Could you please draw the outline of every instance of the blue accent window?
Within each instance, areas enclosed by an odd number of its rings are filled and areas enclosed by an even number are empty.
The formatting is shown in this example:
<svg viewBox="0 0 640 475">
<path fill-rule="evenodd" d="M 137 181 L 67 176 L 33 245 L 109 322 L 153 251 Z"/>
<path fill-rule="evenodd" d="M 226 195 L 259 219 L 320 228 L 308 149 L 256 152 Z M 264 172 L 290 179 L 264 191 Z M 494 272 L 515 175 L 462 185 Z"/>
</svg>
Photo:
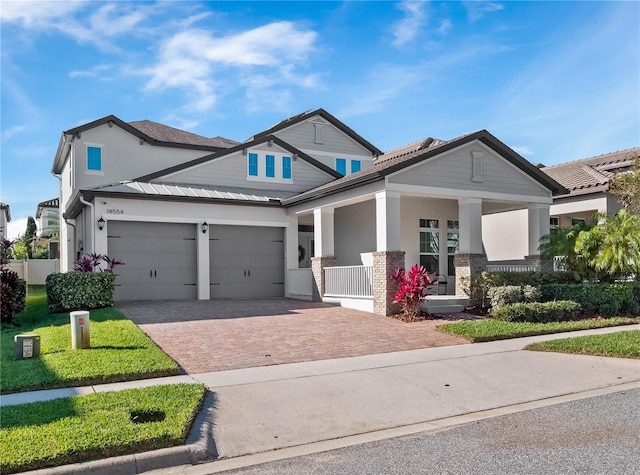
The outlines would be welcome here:
<svg viewBox="0 0 640 475">
<path fill-rule="evenodd" d="M 355 173 L 360 171 L 361 169 L 361 161 L 359 160 L 351 160 L 351 173 Z"/>
<path fill-rule="evenodd" d="M 291 179 L 292 177 L 292 166 L 291 157 L 286 156 L 282 156 L 282 177 L 285 179 Z"/>
<path fill-rule="evenodd" d="M 271 155 L 266 155 L 266 176 L 271 178 L 275 177 L 275 156 Z"/>
<path fill-rule="evenodd" d="M 101 158 L 101 153 L 102 149 L 100 147 L 88 146 L 87 149 L 87 169 L 94 171 L 102 171 Z"/>
<path fill-rule="evenodd" d="M 249 176 L 258 176 L 258 154 L 256 153 L 249 153 L 248 156 L 248 172 Z"/>
<path fill-rule="evenodd" d="M 340 158 L 336 158 L 336 171 L 342 174 L 342 175 L 346 175 L 346 159 Z"/>
</svg>

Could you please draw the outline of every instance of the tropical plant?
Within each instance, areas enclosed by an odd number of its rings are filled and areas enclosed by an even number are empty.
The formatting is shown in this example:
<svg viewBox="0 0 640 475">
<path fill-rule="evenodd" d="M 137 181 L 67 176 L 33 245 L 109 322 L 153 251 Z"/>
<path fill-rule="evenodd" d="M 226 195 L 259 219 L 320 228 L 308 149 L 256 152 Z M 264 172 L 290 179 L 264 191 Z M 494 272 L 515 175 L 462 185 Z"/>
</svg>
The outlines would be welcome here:
<svg viewBox="0 0 640 475">
<path fill-rule="evenodd" d="M 97 270 L 108 272 L 113 272 L 114 267 L 118 265 L 123 265 L 124 263 L 114 258 L 110 258 L 106 255 L 93 253 L 88 255 L 83 256 L 80 260 L 76 261 L 74 268 L 75 272 L 93 272 Z M 107 266 L 104 270 L 100 267 L 102 263 L 106 263 Z"/>
<path fill-rule="evenodd" d="M 595 271 L 591 265 L 589 258 L 585 259 L 585 253 L 589 254 L 593 252 L 593 247 L 588 247 L 586 241 L 584 248 L 579 251 L 576 250 L 576 242 L 580 233 L 586 231 L 590 230 L 592 226 L 583 222 L 580 222 L 568 228 L 552 228 L 549 234 L 542 236 L 539 248 L 543 257 L 549 259 L 553 259 L 558 256 L 562 256 L 564 265 L 566 271 L 572 273 L 577 280 L 589 279 L 594 277 Z"/>
<path fill-rule="evenodd" d="M 640 216 L 632 214 L 627 210 L 623 208 L 613 217 L 603 213 L 596 214 L 595 218 L 598 224 L 588 231 L 581 232 L 576 241 L 576 251 L 584 254 L 594 268 L 615 278 L 632 276 L 640 274 Z"/>
<path fill-rule="evenodd" d="M 26 296 L 26 283 L 16 272 L 11 270 L 6 267 L 11 247 L 13 243 L 3 237 L 0 241 L 0 320 L 4 323 L 11 323 L 15 314 L 23 309 Z"/>
<path fill-rule="evenodd" d="M 437 276 L 428 273 L 425 268 L 416 264 L 407 272 L 403 269 L 395 269 L 392 275 L 392 279 L 396 282 L 398 289 L 394 297 L 393 302 L 399 304 L 404 315 L 410 318 L 414 318 L 418 316 L 422 303 L 427 298 L 427 287 L 437 279 Z"/>
</svg>

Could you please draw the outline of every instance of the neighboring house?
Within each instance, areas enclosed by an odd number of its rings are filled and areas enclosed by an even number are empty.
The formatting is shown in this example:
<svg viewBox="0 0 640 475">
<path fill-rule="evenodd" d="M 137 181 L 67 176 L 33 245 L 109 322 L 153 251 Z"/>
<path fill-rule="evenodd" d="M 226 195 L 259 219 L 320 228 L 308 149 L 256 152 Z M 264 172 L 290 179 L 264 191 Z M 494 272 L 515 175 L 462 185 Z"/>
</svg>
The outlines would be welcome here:
<svg viewBox="0 0 640 475">
<path fill-rule="evenodd" d="M 550 209 L 550 227 L 568 227 L 580 222 L 589 222 L 596 212 L 606 213 L 613 215 L 622 208 L 622 204 L 608 192 L 612 178 L 618 173 L 631 170 L 634 158 L 640 155 L 640 147 L 633 148 L 551 166 L 537 165 L 543 172 L 569 190 L 568 194 L 556 196 Z M 485 218 L 485 230 L 487 246 L 487 254 L 494 260 L 522 258 L 527 251 L 527 243 L 522 239 L 511 241 L 506 247 L 493 244 L 496 231 L 505 227 L 526 225 L 526 215 L 521 212 L 516 211 Z"/>
<path fill-rule="evenodd" d="M 444 141 L 430 138 L 384 153 L 323 109 L 293 116 L 241 143 L 219 137 L 209 139 L 148 121 L 125 123 L 113 115 L 64 132 L 51 171 L 62 179 L 60 203 L 64 219 L 61 225 L 63 270 L 71 269 L 74 261 L 85 253 L 98 252 L 125 262 L 118 270 L 116 299 L 195 299 L 313 295 L 314 299 L 331 298 L 378 313 L 390 313 L 389 277 L 394 268 L 423 263 L 431 272 L 450 276 L 451 292 L 461 293 L 461 278 L 483 271 L 487 263 L 482 235 L 483 215 L 524 209 L 527 219 L 525 227 L 504 230 L 497 240 L 507 242 L 520 233 L 528 243 L 527 263 L 539 266 L 541 262 L 537 248 L 540 237 L 549 232 L 549 210 L 554 196 L 568 191 L 485 130 Z"/>
<path fill-rule="evenodd" d="M 8 204 L 2 203 L 0 201 L 0 238 L 7 238 L 8 224 L 11 220 L 10 208 Z"/>
<path fill-rule="evenodd" d="M 39 202 L 35 216 L 38 230 L 38 237 L 47 239 L 48 250 L 50 259 L 57 259 L 60 257 L 59 242 L 59 198 L 55 198 L 50 200 Z"/>
</svg>

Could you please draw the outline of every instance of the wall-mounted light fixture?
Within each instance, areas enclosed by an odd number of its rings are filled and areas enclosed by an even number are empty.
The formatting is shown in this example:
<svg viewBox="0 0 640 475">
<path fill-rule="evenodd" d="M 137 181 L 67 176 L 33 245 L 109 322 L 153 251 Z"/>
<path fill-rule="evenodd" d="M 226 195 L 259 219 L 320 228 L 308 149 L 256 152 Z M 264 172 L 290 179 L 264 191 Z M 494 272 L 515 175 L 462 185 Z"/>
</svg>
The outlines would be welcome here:
<svg viewBox="0 0 640 475">
<path fill-rule="evenodd" d="M 201 226 L 202 232 L 203 233 L 207 233 L 209 226 L 205 220 Z"/>
<path fill-rule="evenodd" d="M 103 229 L 105 225 L 105 220 L 101 217 L 97 222 L 99 230 L 103 230 Z"/>
</svg>

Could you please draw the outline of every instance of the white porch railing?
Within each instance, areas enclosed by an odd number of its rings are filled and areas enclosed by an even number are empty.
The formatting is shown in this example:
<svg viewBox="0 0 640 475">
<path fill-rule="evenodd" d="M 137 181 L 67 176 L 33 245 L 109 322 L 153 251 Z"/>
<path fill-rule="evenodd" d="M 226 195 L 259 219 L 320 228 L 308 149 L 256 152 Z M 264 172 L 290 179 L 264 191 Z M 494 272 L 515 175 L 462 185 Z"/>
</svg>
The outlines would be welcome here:
<svg viewBox="0 0 640 475">
<path fill-rule="evenodd" d="M 312 297 L 313 293 L 313 279 L 312 270 L 309 268 L 300 268 L 296 269 L 288 269 L 289 285 L 289 294 L 293 296 Z"/>
<path fill-rule="evenodd" d="M 324 268 L 325 288 L 325 296 L 336 297 L 373 297 L 373 266 L 342 266 L 338 267 L 328 267 Z"/>
<path fill-rule="evenodd" d="M 539 267 L 535 265 L 487 265 L 485 269 L 489 272 L 535 272 L 539 271 Z"/>
</svg>

